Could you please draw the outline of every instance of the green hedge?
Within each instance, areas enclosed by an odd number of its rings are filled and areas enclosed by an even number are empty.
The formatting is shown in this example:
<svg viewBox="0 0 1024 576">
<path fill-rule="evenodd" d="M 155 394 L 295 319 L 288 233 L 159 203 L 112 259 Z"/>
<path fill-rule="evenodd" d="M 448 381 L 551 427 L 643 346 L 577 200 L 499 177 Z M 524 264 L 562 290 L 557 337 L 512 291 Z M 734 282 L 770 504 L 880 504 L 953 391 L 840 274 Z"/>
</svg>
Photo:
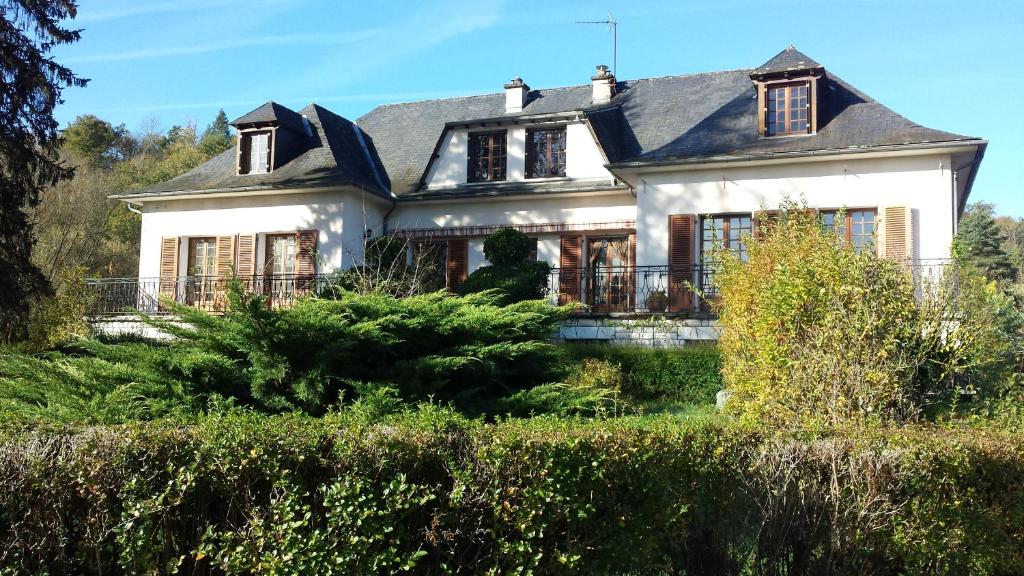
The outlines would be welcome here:
<svg viewBox="0 0 1024 576">
<path fill-rule="evenodd" d="M 0 436 L 0 574 L 141 574 L 145 573 L 378 574 L 406 572 L 425 574 L 1024 574 L 1024 439 L 994 432 L 911 429 L 808 438 L 768 437 L 723 421 L 659 418 L 571 421 L 542 418 L 488 424 L 467 421 L 434 407 L 374 423 L 357 408 L 321 420 L 298 416 L 211 416 L 192 426 L 161 422 L 112 427 L 8 432 Z"/>
<path fill-rule="evenodd" d="M 721 357 L 717 349 L 711 346 L 688 346 L 672 348 L 646 348 L 630 346 L 595 344 L 568 344 L 563 347 L 563 355 L 570 362 L 585 358 L 603 359 L 621 365 L 623 375 L 622 392 L 628 397 L 639 400 L 667 400 L 697 404 L 714 404 L 716 393 L 722 388 L 721 369 Z"/>
</svg>

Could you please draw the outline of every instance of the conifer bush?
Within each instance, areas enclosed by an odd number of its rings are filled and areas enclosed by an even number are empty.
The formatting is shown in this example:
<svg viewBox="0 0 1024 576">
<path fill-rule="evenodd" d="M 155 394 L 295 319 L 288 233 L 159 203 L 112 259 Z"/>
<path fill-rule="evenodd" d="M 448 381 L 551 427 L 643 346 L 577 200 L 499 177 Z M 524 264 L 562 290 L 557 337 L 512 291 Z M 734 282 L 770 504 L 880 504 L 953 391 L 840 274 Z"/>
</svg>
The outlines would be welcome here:
<svg viewBox="0 0 1024 576">
<path fill-rule="evenodd" d="M 490 265 L 481 267 L 471 273 L 460 288 L 460 293 L 467 294 L 490 290 L 499 290 L 504 296 L 501 302 L 510 303 L 543 298 L 548 287 L 550 266 L 547 262 L 529 260 L 529 238 L 521 232 L 506 226 L 495 231 L 484 240 L 484 253 Z"/>
</svg>

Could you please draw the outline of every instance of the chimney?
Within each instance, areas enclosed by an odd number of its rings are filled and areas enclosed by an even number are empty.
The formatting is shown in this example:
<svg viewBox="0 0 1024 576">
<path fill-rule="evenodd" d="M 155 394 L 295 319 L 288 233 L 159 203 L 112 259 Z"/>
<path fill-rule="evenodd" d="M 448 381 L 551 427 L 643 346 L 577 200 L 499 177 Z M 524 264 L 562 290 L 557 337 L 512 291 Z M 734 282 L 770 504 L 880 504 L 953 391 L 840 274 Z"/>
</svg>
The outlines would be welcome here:
<svg viewBox="0 0 1024 576">
<path fill-rule="evenodd" d="M 610 73 L 609 68 L 605 65 L 598 65 L 596 68 L 597 72 L 592 78 L 592 100 L 593 104 L 604 104 L 609 102 L 614 94 L 615 90 L 615 79 L 614 75 Z"/>
<path fill-rule="evenodd" d="M 522 111 L 527 99 L 527 95 L 530 89 L 519 76 L 517 76 L 508 83 L 504 85 L 506 96 L 505 113 L 518 113 Z"/>
</svg>

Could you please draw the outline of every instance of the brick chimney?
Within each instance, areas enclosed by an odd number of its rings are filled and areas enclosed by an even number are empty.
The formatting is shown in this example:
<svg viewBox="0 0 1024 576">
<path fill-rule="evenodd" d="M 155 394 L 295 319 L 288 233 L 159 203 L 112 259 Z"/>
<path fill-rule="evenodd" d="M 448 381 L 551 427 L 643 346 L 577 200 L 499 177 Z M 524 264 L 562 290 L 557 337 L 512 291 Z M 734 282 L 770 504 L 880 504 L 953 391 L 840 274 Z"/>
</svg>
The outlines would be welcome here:
<svg viewBox="0 0 1024 576">
<path fill-rule="evenodd" d="M 506 96 L 505 113 L 518 113 L 522 111 L 527 99 L 527 95 L 530 89 L 520 77 L 517 76 L 508 83 L 504 85 Z"/>
<path fill-rule="evenodd" d="M 592 100 L 593 104 L 604 104 L 609 102 L 614 94 L 615 90 L 615 78 L 606 65 L 598 65 L 596 68 L 597 72 L 592 78 Z"/>
</svg>

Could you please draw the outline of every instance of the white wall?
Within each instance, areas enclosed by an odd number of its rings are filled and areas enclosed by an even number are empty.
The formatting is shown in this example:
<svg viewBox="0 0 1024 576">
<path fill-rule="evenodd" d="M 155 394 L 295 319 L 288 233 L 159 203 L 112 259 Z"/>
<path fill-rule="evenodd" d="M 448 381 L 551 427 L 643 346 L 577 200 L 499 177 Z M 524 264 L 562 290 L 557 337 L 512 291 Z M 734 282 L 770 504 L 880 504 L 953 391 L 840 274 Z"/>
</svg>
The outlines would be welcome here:
<svg viewBox="0 0 1024 576">
<path fill-rule="evenodd" d="M 811 208 L 910 206 L 916 218 L 915 245 L 917 257 L 923 259 L 948 258 L 953 232 L 952 178 L 949 155 L 923 155 L 868 159 L 848 159 L 768 166 L 730 167 L 702 170 L 640 173 L 644 182 L 637 190 L 638 234 L 638 265 L 658 265 L 667 263 L 667 214 L 751 213 L 758 210 L 776 208 L 786 197 L 798 202 L 804 199 Z"/>
<path fill-rule="evenodd" d="M 612 178 L 611 174 L 605 169 L 603 156 L 587 125 L 580 121 L 566 123 L 566 177 L 573 179 Z M 467 183 L 468 136 L 470 129 L 456 127 L 445 134 L 436 158 L 428 171 L 426 182 L 428 188 L 442 188 Z M 520 124 L 485 130 L 506 129 L 507 181 L 521 181 L 525 179 L 526 127 Z M 476 132 L 485 129 L 472 129 Z"/>
<path fill-rule="evenodd" d="M 319 231 L 318 248 L 324 271 L 350 265 L 353 254 L 360 258 L 363 244 L 363 222 L 376 234 L 381 233 L 386 205 L 371 199 L 364 201 L 360 194 L 349 192 L 317 192 L 233 197 L 148 201 L 143 206 L 139 277 L 158 277 L 161 239 L 169 236 L 186 237 L 260 233 L 259 249 L 262 254 L 263 236 L 267 233 L 281 233 L 314 228 Z M 182 241 L 179 272 L 185 273 L 187 242 Z"/>
</svg>

